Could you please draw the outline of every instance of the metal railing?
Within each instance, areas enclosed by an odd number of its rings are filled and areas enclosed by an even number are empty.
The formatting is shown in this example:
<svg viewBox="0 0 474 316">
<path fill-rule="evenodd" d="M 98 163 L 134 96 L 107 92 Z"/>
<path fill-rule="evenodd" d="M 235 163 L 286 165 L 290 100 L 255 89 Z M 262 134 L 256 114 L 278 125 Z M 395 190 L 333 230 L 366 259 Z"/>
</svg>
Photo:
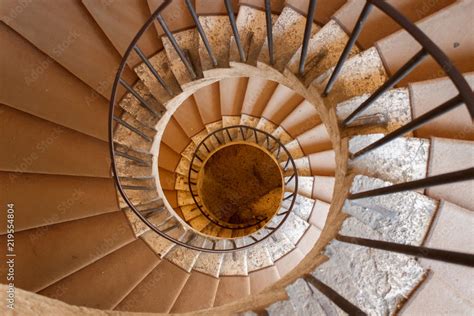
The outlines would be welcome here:
<svg viewBox="0 0 474 316">
<path fill-rule="evenodd" d="M 298 176 L 295 162 L 287 148 L 274 136 L 262 130 L 252 127 L 244 125 L 235 125 L 218 129 L 206 136 L 197 146 L 192 157 L 188 174 L 188 186 L 195 204 L 207 219 L 219 227 L 230 229 L 245 229 L 253 227 L 257 228 L 261 228 L 262 222 L 264 225 L 269 218 L 256 218 L 254 223 L 242 224 L 233 224 L 224 222 L 208 212 L 206 208 L 198 198 L 199 194 L 198 186 L 196 179 L 202 167 L 202 163 L 207 159 L 202 155 L 209 155 L 225 145 L 235 142 L 243 141 L 256 144 L 266 149 L 278 162 L 283 152 L 286 154 L 286 161 L 282 169 L 284 174 L 289 178 L 285 181 L 285 185 L 294 180 L 296 191 L 283 197 L 283 201 L 291 199 L 290 206 L 282 212 L 275 214 L 279 220 L 277 226 L 266 226 L 271 231 L 270 235 L 280 227 L 285 222 L 293 208 L 295 203 L 298 184 Z M 212 138 L 217 142 L 217 147 L 212 145 Z M 292 167 L 290 174 L 285 174 L 290 166 Z"/>
<path fill-rule="evenodd" d="M 474 95 L 466 81 L 446 55 L 422 31 L 388 3 L 382 0 L 367 0 L 351 33 L 348 41 L 323 91 L 323 96 L 327 96 L 334 85 L 351 50 L 355 44 L 371 11 L 375 7 L 397 23 L 403 29 L 409 33 L 423 48 L 416 54 L 343 121 L 341 128 L 347 127 L 385 92 L 394 87 L 424 60 L 427 56 L 431 56 L 442 68 L 457 89 L 458 95 L 415 119 L 409 123 L 388 134 L 381 139 L 351 155 L 351 159 L 356 159 L 366 154 L 460 106 L 465 103 L 472 120 L 474 116 Z M 172 1 L 166 0 L 149 18 L 133 39 L 124 54 L 116 75 L 110 100 L 109 119 L 109 142 L 113 176 L 118 191 L 131 210 L 151 229 L 164 238 L 183 247 L 208 252 L 230 252 L 249 247 L 269 237 L 270 233 L 261 239 L 249 236 L 255 243 L 239 245 L 233 240 L 229 249 L 216 249 L 216 242 L 212 240 L 212 246 L 208 248 L 195 246 L 188 241 L 182 241 L 169 235 L 169 228 L 161 229 L 147 220 L 146 214 L 164 209 L 140 210 L 129 198 L 124 190 L 129 187 L 123 185 L 116 164 L 116 155 L 142 165 L 148 164 L 144 161 L 127 153 L 116 150 L 113 136 L 115 123 L 122 125 L 148 142 L 153 141 L 149 136 L 138 128 L 122 120 L 116 107 L 118 86 L 122 86 L 136 98 L 143 107 L 149 110 L 151 115 L 157 115 L 142 97 L 127 83 L 121 77 L 130 54 L 134 51 L 147 67 L 157 81 L 167 92 L 170 96 L 174 96 L 173 91 L 150 62 L 138 45 L 140 39 L 155 20 L 159 23 L 192 78 L 197 78 L 196 72 L 185 51 L 179 46 L 161 13 Z M 338 235 L 336 239 L 342 242 L 391 251 L 448 262 L 474 266 L 474 254 L 460 253 L 360 238 Z M 351 200 L 456 182 L 474 179 L 474 168 L 444 174 L 363 192 L 351 193 L 346 198 Z M 308 8 L 308 13 L 298 71 L 301 75 L 304 71 L 311 32 L 311 27 L 317 7 L 316 0 L 310 0 Z M 204 44 L 213 66 L 217 67 L 218 63 L 190 0 L 185 0 L 200 37 Z M 270 65 L 274 63 L 274 50 L 272 29 L 271 0 L 264 0 L 264 8 L 266 16 L 267 43 Z M 339 306 L 344 309 L 360 312 L 330 289 L 325 288 L 323 283 L 306 279 L 319 289 Z M 235 19 L 235 15 L 229 1 L 224 0 L 226 7 L 236 44 L 242 61 L 246 60 L 245 52 L 242 46 Z M 269 233 L 275 231 L 281 226 L 268 228 Z M 290 212 L 277 215 L 287 217 Z"/>
</svg>

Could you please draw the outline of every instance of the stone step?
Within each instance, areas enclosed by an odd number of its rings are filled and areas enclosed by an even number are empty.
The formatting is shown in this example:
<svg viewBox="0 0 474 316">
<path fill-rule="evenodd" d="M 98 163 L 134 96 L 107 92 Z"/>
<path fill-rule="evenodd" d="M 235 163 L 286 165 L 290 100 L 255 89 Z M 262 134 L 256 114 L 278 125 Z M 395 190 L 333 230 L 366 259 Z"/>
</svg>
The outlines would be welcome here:
<svg viewBox="0 0 474 316">
<path fill-rule="evenodd" d="M 417 137 L 429 138 L 430 137 L 439 137 L 464 140 L 474 140 L 474 128 L 468 111 L 465 105 L 459 107 L 446 113 L 434 120 L 420 127 L 414 132 Z M 409 84 L 412 113 L 414 119 L 419 117 L 439 105 L 456 96 L 458 92 L 451 80 L 446 77 L 437 79 L 412 83 Z M 464 77 L 472 89 L 474 89 L 474 72 L 464 74 Z"/>
<path fill-rule="evenodd" d="M 474 141 L 466 141 L 440 138 L 432 137 L 431 142 L 427 177 L 474 167 Z M 474 187 L 474 180 L 466 181 L 431 187 L 426 189 L 427 195 L 437 199 L 448 201 L 469 210 L 474 210 L 474 198 L 472 194 Z"/>
<path fill-rule="evenodd" d="M 349 38 L 345 31 L 341 28 L 337 22 L 331 19 L 328 23 L 324 25 L 321 29 L 310 38 L 308 45 L 308 49 L 305 64 L 305 70 L 301 79 L 307 84 L 311 83 L 315 79 L 329 69 L 335 66 Z M 302 48 L 301 46 L 294 54 L 287 66 L 288 70 L 295 75 L 299 75 L 299 66 Z M 349 55 L 351 57 L 360 52 L 358 48 L 354 46 Z"/>
<path fill-rule="evenodd" d="M 262 269 L 272 266 L 274 262 L 271 257 L 269 250 L 266 246 L 267 242 L 262 242 L 248 249 L 247 254 L 247 264 L 249 273 Z"/>
<path fill-rule="evenodd" d="M 301 158 L 295 159 L 295 162 L 299 177 L 300 176 L 309 176 L 313 175 L 328 176 L 334 176 L 335 172 L 336 165 L 335 160 L 335 154 L 334 150 L 327 150 L 325 151 L 317 152 Z M 293 171 L 291 164 L 287 169 L 287 174 Z M 280 165 L 284 168 L 284 163 Z"/>
<path fill-rule="evenodd" d="M 296 93 L 291 89 L 285 86 L 280 84 L 274 91 L 271 98 L 268 101 L 262 113 L 261 117 L 279 126 L 282 122 L 304 99 L 302 96 Z"/>
<path fill-rule="evenodd" d="M 317 6 L 316 11 L 314 17 L 314 22 L 320 25 L 324 25 L 329 22 L 331 18 L 337 11 L 339 9 L 343 6 L 346 0 L 332 0 L 330 1 L 326 1 L 322 2 Z M 307 17 L 307 13 L 310 0 L 288 0 L 287 3 L 293 8 Z M 274 4 L 271 8 L 273 9 Z"/>
<path fill-rule="evenodd" d="M 142 235 L 140 238 L 142 238 L 154 252 L 162 258 L 171 251 L 171 250 L 175 245 L 174 243 L 160 236 L 155 232 L 150 230 Z M 181 225 L 177 228 L 167 232 L 170 237 L 177 239 L 181 238 L 185 233 L 184 229 Z M 173 225 L 172 223 L 160 227 L 160 229 L 165 229 Z"/>
<path fill-rule="evenodd" d="M 126 296 L 159 264 L 160 260 L 156 255 L 141 239 L 137 239 L 108 255 L 46 288 L 38 293 L 42 295 L 60 300 L 69 304 L 107 310 L 113 309 Z M 88 290 L 83 290 L 86 286 Z"/>
<path fill-rule="evenodd" d="M 280 278 L 278 270 L 274 265 L 269 267 L 265 268 L 249 273 L 250 285 L 250 291 L 252 295 L 258 294 L 279 280 Z"/>
<path fill-rule="evenodd" d="M 228 15 L 200 15 L 199 20 L 209 42 L 210 47 L 217 61 L 217 68 L 225 68 L 229 67 L 229 44 L 232 34 L 232 30 L 230 25 Z M 199 53 L 203 72 L 204 71 L 214 68 L 211 58 L 209 56 L 201 37 L 199 37 Z"/>
<path fill-rule="evenodd" d="M 271 316 L 295 315 L 296 315 L 296 312 L 294 308 L 292 303 L 288 300 L 284 300 L 286 301 L 278 301 L 274 303 L 266 308 L 266 312 Z"/>
<path fill-rule="evenodd" d="M 242 106 L 245 97 L 245 93 L 247 86 L 248 78 L 242 77 L 232 77 L 219 81 L 220 93 L 220 102 L 222 119 L 223 127 L 231 126 L 240 124 L 240 118 Z M 239 137 L 237 131 L 230 131 L 231 137 L 234 138 Z M 229 141 L 228 135 L 224 134 L 225 141 Z"/>
<path fill-rule="evenodd" d="M 370 48 L 346 60 L 329 95 L 324 100 L 326 105 L 332 107 L 345 100 L 367 93 L 372 93 L 388 79 L 381 57 L 375 48 Z M 313 81 L 312 84 L 321 94 L 323 92 L 333 72 L 334 68 L 331 68 Z"/>
<path fill-rule="evenodd" d="M 228 253 L 224 254 L 223 261 L 220 270 L 220 276 L 238 276 L 236 275 L 244 276 L 248 276 L 248 265 L 247 250 L 241 250 L 236 252 Z"/>
<path fill-rule="evenodd" d="M 397 89 L 392 89 L 383 94 L 365 110 L 359 113 L 356 119 L 351 123 L 347 127 L 349 134 L 354 135 L 377 133 L 388 133 L 410 122 L 412 118 L 410 103 L 410 96 L 408 88 L 399 88 Z M 365 94 L 345 101 L 338 104 L 336 110 L 339 124 L 345 119 L 366 100 L 369 98 L 370 94 Z"/>
<path fill-rule="evenodd" d="M 206 130 L 205 126 L 201 118 L 199 110 L 197 105 L 193 96 L 190 96 L 183 101 L 173 114 L 173 117 L 185 133 L 188 138 L 188 144 L 190 139 L 196 140 L 194 139 L 199 135 L 203 135 Z"/>
<path fill-rule="evenodd" d="M 298 176 L 298 189 L 297 193 L 302 196 L 309 198 L 316 199 L 326 202 L 330 203 L 332 199 L 335 181 L 335 177 L 325 176 Z M 285 192 L 294 192 L 295 190 L 294 186 L 296 182 L 292 179 L 285 187 Z M 288 181 L 290 177 L 286 177 L 284 181 Z"/>
<path fill-rule="evenodd" d="M 155 200 L 159 198 L 154 177 L 146 177 L 142 178 L 134 177 L 136 178 L 126 177 L 121 177 L 120 181 L 127 197 L 132 204 L 140 204 L 150 202 Z M 125 204 L 121 204 L 121 207 L 125 207 Z"/>
<path fill-rule="evenodd" d="M 294 139 L 305 132 L 315 127 L 321 123 L 321 121 L 318 112 L 315 107 L 315 106 L 306 100 L 305 100 L 295 107 L 291 113 L 287 114 L 286 117 L 278 124 L 280 125 L 274 133 L 274 137 L 276 135 L 287 133 L 289 137 L 279 137 L 283 141 L 290 138 Z"/>
<path fill-rule="evenodd" d="M 349 166 L 354 172 L 396 183 L 404 182 L 424 178 L 427 173 L 428 157 L 430 145 L 429 140 L 420 138 L 408 137 L 400 137 L 364 155 L 349 161 Z M 354 153 L 383 137 L 383 134 L 370 134 L 366 135 L 352 137 L 349 141 L 349 152 Z"/>
<path fill-rule="evenodd" d="M 408 301 L 402 312 L 408 315 L 412 314 L 427 313 L 433 312 L 438 313 L 442 312 L 448 314 L 462 314 L 471 309 L 473 304 L 474 290 L 470 281 L 474 277 L 472 269 L 464 266 L 426 259 L 420 258 L 420 264 L 431 271 L 427 279 L 417 290 L 412 299 Z M 460 252 L 471 253 L 473 241 L 472 227 L 474 224 L 474 217 L 471 210 L 460 207 L 446 201 L 442 201 L 425 244 L 426 247 Z M 425 303 L 430 301 L 430 305 Z"/>
<path fill-rule="evenodd" d="M 13 201 L 18 213 L 15 219 L 15 232 L 18 233 L 25 230 L 76 220 L 119 210 L 117 203 L 114 183 L 112 179 L 70 176 L 22 173 L 6 172 L 0 172 L 0 184 L 2 191 L 1 203 L 5 205 Z M 0 229 L 0 234 L 5 234 L 7 228 L 5 224 Z M 101 199 L 96 198 L 101 195 Z"/>
<path fill-rule="evenodd" d="M 92 137 L 14 109 L 0 104 L 0 132 L 2 136 L 0 142 L 0 147 L 6 149 L 15 148 L 14 152 L 9 151 L 0 157 L 0 170 L 9 172 L 53 174 L 77 176 L 102 177 L 106 178 L 110 177 L 110 163 L 107 143 Z"/>
<path fill-rule="evenodd" d="M 118 143 L 122 144 L 135 150 L 145 152 L 150 152 L 153 142 L 154 137 L 157 132 L 155 129 L 148 127 L 136 119 L 131 115 L 127 112 L 124 112 L 120 118 L 121 124 L 117 123 L 116 128 L 113 135 L 113 140 Z"/>
<path fill-rule="evenodd" d="M 307 315 L 324 315 L 326 314 L 322 307 L 319 303 L 319 298 L 321 294 L 317 291 L 313 291 L 313 288 L 304 280 L 300 278 L 285 288 L 289 298 L 289 301 L 295 310 L 296 314 Z"/>
<path fill-rule="evenodd" d="M 141 312 L 168 313 L 171 309 L 179 295 L 190 275 L 186 272 L 167 260 L 162 260 L 145 278 L 142 282 L 131 291 L 115 308 L 116 311 Z"/>
<path fill-rule="evenodd" d="M 159 225 L 166 218 L 170 216 L 170 214 L 164 207 L 164 203 L 161 198 L 147 203 L 142 203 L 134 206 L 149 222 L 155 225 Z M 119 196 L 119 201 L 120 205 L 124 205 L 126 206 L 121 208 L 127 217 L 131 227 L 134 232 L 136 237 L 139 237 L 150 229 L 136 214 L 136 213 L 129 208 L 124 200 Z"/>
<path fill-rule="evenodd" d="M 199 35 L 195 27 L 194 28 L 176 32 L 173 35 L 176 41 L 188 60 L 192 68 L 193 74 L 191 74 L 173 46 L 167 36 L 162 36 L 161 39 L 168 58 L 169 65 L 177 81 L 184 90 L 192 81 L 202 77 L 202 71 L 200 63 L 199 50 Z M 196 76 L 193 80 L 193 75 Z"/>
<path fill-rule="evenodd" d="M 108 102 L 103 98 L 93 96 L 97 93 L 91 88 L 24 38 L 2 23 L 0 27 L 0 37 L 2 42 L 9 43 L 9 50 L 5 49 L 0 52 L 0 65 L 3 74 L 0 79 L 0 84 L 3 88 L 1 102 L 21 111 L 26 112 L 43 119 L 104 141 L 108 140 L 107 129 L 105 125 L 98 122 L 106 122 L 108 115 Z M 42 69 L 39 73 L 37 69 Z"/>
<path fill-rule="evenodd" d="M 251 294 L 250 282 L 250 278 L 247 276 L 224 276 L 219 278 L 219 283 L 214 303 L 214 307 L 220 306 L 228 303 L 233 302 L 239 299 L 247 296 Z"/>
<path fill-rule="evenodd" d="M 285 6 L 285 7 L 274 24 L 272 30 L 273 36 L 274 58 L 274 64 L 271 66 L 279 71 L 283 71 L 285 66 L 291 58 L 294 53 L 302 43 L 306 21 L 306 17 L 300 14 L 289 6 Z M 258 61 L 270 65 L 270 59 L 268 51 L 268 43 L 266 39 L 261 49 Z M 312 34 L 316 33 L 320 28 L 313 22 L 312 29 Z"/>
<path fill-rule="evenodd" d="M 113 82 L 121 57 L 94 19 L 89 13 L 83 3 L 74 1 L 64 1 L 61 5 L 33 3 L 23 8 L 21 14 L 17 14 L 14 18 L 4 19 L 9 26 L 35 46 L 64 67 L 96 91 L 94 95 L 100 95 L 108 99 L 111 93 Z M 130 84 L 136 81 L 136 75 L 126 66 L 122 78 Z M 17 3 L 9 2 L 4 5 L 5 12 L 15 12 Z M 119 98 L 123 95 L 123 91 L 119 91 Z M 60 49 L 67 45 L 66 49 Z M 52 20 L 51 16 L 56 16 Z"/>
<path fill-rule="evenodd" d="M 309 198 L 302 195 L 297 195 L 296 198 L 295 202 L 293 206 L 292 212 L 298 216 L 305 221 L 306 221 L 310 218 L 311 212 L 316 201 L 310 198 Z M 287 210 L 288 210 L 291 204 L 291 199 L 286 200 L 282 201 L 282 207 L 283 207 Z"/>
<path fill-rule="evenodd" d="M 326 248 L 325 254 L 331 259 L 318 266 L 312 274 L 321 281 L 368 314 L 393 314 L 404 301 L 408 299 L 414 289 L 424 280 L 426 272 L 413 257 L 336 241 L 332 241 Z M 377 240 L 384 239 L 382 235 L 374 231 L 370 227 L 351 217 L 344 221 L 341 231 L 343 235 L 373 239 Z"/>
<path fill-rule="evenodd" d="M 255 127 L 264 110 L 278 86 L 278 83 L 273 81 L 258 77 L 250 77 L 246 88 L 245 95 L 242 106 L 242 117 L 241 122 L 243 125 L 247 125 Z"/>
<path fill-rule="evenodd" d="M 181 154 L 189 144 L 192 140 L 188 136 L 184 130 L 173 115 L 169 121 L 164 130 L 162 135 L 161 142 L 165 144 L 174 151 L 179 154 Z"/>
<path fill-rule="evenodd" d="M 147 177 L 152 176 L 153 172 L 152 167 L 153 161 L 153 157 L 150 153 L 139 152 L 121 144 L 115 143 L 114 147 L 116 155 L 115 156 L 115 163 L 119 176 L 134 177 L 132 176 L 141 177 Z"/>
<path fill-rule="evenodd" d="M 167 260 L 173 263 L 182 269 L 190 273 L 195 263 L 201 252 L 180 246 L 176 245 L 163 257 Z M 204 246 L 205 238 L 195 234 L 191 232 L 187 232 L 181 239 L 182 241 L 187 243 L 193 246 L 200 247 Z"/>
<path fill-rule="evenodd" d="M 166 89 L 170 90 L 174 95 L 178 95 L 182 90 L 171 69 L 167 55 L 165 50 L 163 49 L 150 58 L 149 59 L 150 63 L 166 84 L 167 88 L 163 87 L 156 78 L 145 63 L 143 63 L 135 67 L 134 70 L 140 79 L 150 91 L 156 99 L 160 101 L 162 104 L 166 104 L 173 96 Z"/>
<path fill-rule="evenodd" d="M 194 265 L 193 270 L 212 276 L 215 278 L 219 278 L 220 272 L 224 257 L 224 253 L 215 253 L 201 252 Z M 225 240 L 221 240 L 216 242 L 216 249 L 223 249 L 224 241 Z M 204 245 L 207 249 L 212 247 L 212 243 L 210 240 L 206 240 Z"/>
<path fill-rule="evenodd" d="M 471 12 L 474 10 L 474 3 L 471 1 L 450 1 L 452 4 L 417 22 L 416 26 L 430 38 L 444 53 L 460 72 L 466 72 L 473 71 L 471 60 L 471 53 L 474 48 L 474 38 L 463 35 L 467 27 L 471 29 L 473 25 Z M 377 42 L 376 46 L 385 63 L 388 72 L 393 74 L 420 50 L 421 46 L 406 30 L 401 30 Z M 404 85 L 410 82 L 432 79 L 445 76 L 444 70 L 435 62 L 433 58 L 427 58 L 399 83 Z"/>
<path fill-rule="evenodd" d="M 216 297 L 219 280 L 211 276 L 194 271 L 189 277 L 169 313 L 184 313 L 213 307 L 215 296 Z"/>
<path fill-rule="evenodd" d="M 415 245 L 417 246 L 421 245 L 429 229 L 432 219 L 438 208 L 438 202 L 422 194 L 412 191 L 406 191 L 397 193 L 355 200 L 346 200 L 343 208 L 343 212 L 355 217 L 373 230 L 381 234 L 386 241 Z M 351 193 L 361 192 L 391 185 L 392 183 L 375 178 L 357 175 L 354 179 L 351 188 Z"/>
<path fill-rule="evenodd" d="M 259 54 L 267 35 L 266 28 L 266 18 L 265 11 L 251 6 L 244 5 L 240 5 L 236 21 L 237 27 L 242 44 L 248 44 L 244 41 L 250 38 L 250 44 L 248 48 L 246 46 L 247 58 L 246 62 L 255 66 L 259 55 Z M 276 14 L 272 14 L 272 26 L 278 18 Z M 240 61 L 240 59 L 235 59 L 232 61 Z M 235 55 L 239 56 L 237 51 Z M 236 46 L 234 46 L 234 50 L 236 50 Z"/>
<path fill-rule="evenodd" d="M 125 216 L 122 212 L 113 212 L 73 221 L 66 222 L 15 233 L 15 268 L 22 272 L 15 276 L 15 285 L 23 289 L 34 292 L 39 291 L 94 262 L 133 241 L 135 237 Z M 0 245 L 6 249 L 7 245 L 7 235 L 1 235 Z M 6 279 L 7 269 L 0 271 L 1 277 Z"/>
</svg>

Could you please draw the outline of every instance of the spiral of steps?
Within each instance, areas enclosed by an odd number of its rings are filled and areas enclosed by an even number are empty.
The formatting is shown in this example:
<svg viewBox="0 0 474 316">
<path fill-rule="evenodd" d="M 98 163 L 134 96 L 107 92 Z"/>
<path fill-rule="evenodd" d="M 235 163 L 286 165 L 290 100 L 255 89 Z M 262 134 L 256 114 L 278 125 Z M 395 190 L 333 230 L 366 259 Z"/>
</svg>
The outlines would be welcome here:
<svg viewBox="0 0 474 316">
<path fill-rule="evenodd" d="M 420 46 L 403 27 L 374 7 L 353 47 L 346 47 L 368 2 L 359 0 L 312 1 L 306 0 L 175 1 L 149 0 L 118 1 L 72 0 L 4 0 L 1 9 L 0 36 L 5 48 L 0 51 L 0 149 L 0 199 L 3 205 L 14 205 L 15 309 L 19 315 L 58 314 L 94 314 L 119 312 L 270 315 L 336 315 L 345 314 L 396 315 L 470 315 L 474 307 L 474 273 L 472 268 L 474 209 L 472 170 L 474 163 L 474 126 L 466 103 L 368 152 L 364 152 L 404 126 L 423 118 L 430 110 L 455 98 L 460 93 L 448 74 L 453 66 L 470 86 L 470 102 L 474 83 L 474 38 L 465 32 L 473 28 L 474 2 L 470 0 L 413 1 L 397 0 L 386 1 L 423 31 L 453 62 L 440 68 L 432 57 L 423 56 L 398 82 L 385 86 L 420 50 Z M 282 183 L 276 191 L 260 190 L 257 205 L 277 205 L 263 221 L 254 214 L 247 226 L 224 220 L 203 204 L 202 180 L 213 156 L 234 145 L 253 147 L 274 162 Z M 466 265 L 364 245 L 365 240 L 452 251 L 470 256 Z M 471 173 L 469 180 L 361 198 L 354 196 L 460 170 Z M 0 266 L 1 300 L 7 301 L 9 267 Z M 0 249 L 8 249 L 10 231 L 1 225 Z M 137 45 L 128 47 L 142 27 L 158 11 L 157 18 L 141 33 Z M 352 114 L 380 91 L 379 96 L 355 118 Z M 259 173 L 257 162 L 250 170 L 239 169 L 246 175 Z M 241 187 L 251 186 L 251 179 L 239 178 Z M 347 52 L 347 60 L 340 68 L 337 61 Z M 1 218 L 7 218 L 7 210 L 2 205 Z M 123 71 L 116 73 L 123 60 Z"/>
</svg>

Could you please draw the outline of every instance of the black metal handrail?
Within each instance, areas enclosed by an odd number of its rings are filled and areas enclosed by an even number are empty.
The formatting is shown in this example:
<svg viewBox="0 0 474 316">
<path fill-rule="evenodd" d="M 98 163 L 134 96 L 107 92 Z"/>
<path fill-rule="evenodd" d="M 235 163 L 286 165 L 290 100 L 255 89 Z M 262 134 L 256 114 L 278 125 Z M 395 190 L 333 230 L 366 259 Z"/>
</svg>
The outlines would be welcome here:
<svg viewBox="0 0 474 316">
<path fill-rule="evenodd" d="M 192 157 L 188 174 L 188 186 L 195 204 L 204 216 L 210 221 L 219 227 L 231 229 L 244 229 L 256 226 L 260 228 L 261 223 L 269 218 L 257 219 L 255 222 L 244 225 L 227 223 L 217 219 L 211 214 L 207 212 L 206 208 L 198 201 L 199 194 L 197 184 L 193 175 L 198 175 L 201 167 L 194 162 L 198 160 L 202 163 L 207 158 L 201 158 L 200 154 L 204 151 L 209 154 L 228 144 L 242 140 L 254 143 L 264 148 L 273 155 L 276 150 L 275 158 L 278 161 L 283 149 L 286 155 L 286 162 L 283 168 L 283 174 L 291 164 L 292 172 L 285 184 L 285 185 L 294 179 L 296 193 L 298 185 L 298 177 L 295 163 L 291 154 L 285 146 L 275 137 L 269 133 L 254 127 L 243 125 L 234 125 L 218 129 L 209 134 L 197 145 Z M 277 227 L 272 227 L 271 232 L 276 231 L 285 222 L 293 208 L 296 198 L 295 194 L 290 194 L 283 198 L 283 201 L 292 198 L 290 205 L 283 213 L 276 214 L 277 218 L 284 215 Z M 216 139 L 219 145 L 211 151 L 210 146 L 206 144 L 207 140 Z M 218 135 L 223 135 L 225 133 L 230 141 L 225 141 L 226 138 L 220 139 Z M 234 137 L 231 135 L 241 135 Z"/>
</svg>

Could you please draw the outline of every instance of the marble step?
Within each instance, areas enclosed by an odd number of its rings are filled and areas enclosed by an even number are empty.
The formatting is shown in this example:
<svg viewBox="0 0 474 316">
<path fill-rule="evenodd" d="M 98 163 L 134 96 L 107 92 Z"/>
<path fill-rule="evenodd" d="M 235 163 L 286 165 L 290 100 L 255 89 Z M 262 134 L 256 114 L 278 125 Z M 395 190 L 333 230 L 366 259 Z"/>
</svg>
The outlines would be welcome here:
<svg viewBox="0 0 474 316">
<path fill-rule="evenodd" d="M 360 157 L 350 160 L 348 165 L 354 172 L 396 183 L 405 182 L 425 178 L 427 173 L 428 160 L 428 156 L 430 148 L 430 141 L 426 139 L 410 137 L 400 137 Z M 352 154 L 362 149 L 383 137 L 383 134 L 370 134 L 368 135 L 363 135 L 350 138 L 349 143 L 349 152 Z"/>
<path fill-rule="evenodd" d="M 347 129 L 353 129 L 348 132 L 353 135 L 357 134 L 384 133 L 388 133 L 410 122 L 412 119 L 409 90 L 406 88 L 392 89 L 383 94 L 365 110 L 359 113 L 355 120 L 347 126 Z M 345 101 L 338 104 L 336 110 L 339 124 L 345 119 L 371 95 L 365 94 Z"/>
<path fill-rule="evenodd" d="M 198 258 L 201 252 L 196 250 L 194 250 L 177 245 L 163 257 L 167 260 L 173 263 L 189 273 L 192 269 Z M 194 246 L 198 247 L 202 247 L 204 245 L 205 239 L 203 236 L 197 235 L 191 232 L 187 232 L 181 239 L 182 241 Z"/>
<path fill-rule="evenodd" d="M 224 257 L 224 253 L 214 253 L 202 252 L 197 259 L 193 267 L 193 270 L 212 276 L 219 279 L 220 271 Z M 224 240 L 216 241 L 216 249 L 223 249 L 224 245 Z M 206 240 L 204 246 L 204 247 L 208 248 L 212 247 L 212 243 L 210 240 Z"/>
<path fill-rule="evenodd" d="M 438 202 L 422 194 L 412 191 L 406 191 L 397 193 L 355 200 L 346 200 L 343 208 L 343 212 L 355 217 L 373 230 L 381 234 L 386 241 L 408 244 L 417 246 L 421 245 L 427 234 L 434 215 L 438 207 Z M 358 175 L 354 179 L 350 191 L 352 193 L 360 192 L 387 186 L 393 184 L 376 178 Z"/>
<path fill-rule="evenodd" d="M 325 253 L 330 259 L 319 266 L 311 273 L 317 278 L 368 314 L 394 314 L 403 302 L 409 298 L 411 294 L 424 279 L 426 272 L 415 258 L 404 255 L 336 241 L 334 240 L 326 248 Z M 344 221 L 340 233 L 344 235 L 379 240 L 385 237 L 351 216 Z"/>
</svg>

